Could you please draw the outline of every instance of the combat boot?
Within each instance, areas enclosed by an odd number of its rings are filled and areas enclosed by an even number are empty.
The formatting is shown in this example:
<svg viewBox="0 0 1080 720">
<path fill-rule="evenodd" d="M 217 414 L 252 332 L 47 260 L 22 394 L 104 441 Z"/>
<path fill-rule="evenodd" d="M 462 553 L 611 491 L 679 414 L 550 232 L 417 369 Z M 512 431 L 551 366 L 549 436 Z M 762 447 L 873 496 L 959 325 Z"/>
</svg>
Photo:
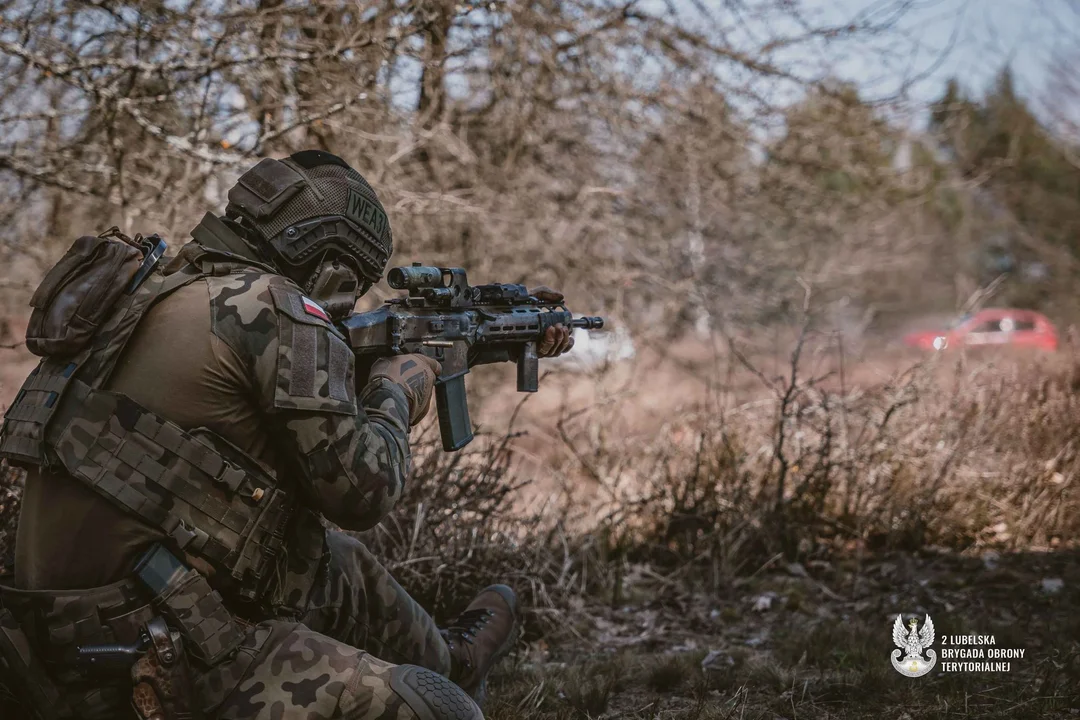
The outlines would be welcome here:
<svg viewBox="0 0 1080 720">
<path fill-rule="evenodd" d="M 514 644 L 518 627 L 517 616 L 517 598 L 512 589 L 504 585 L 492 585 L 480 592 L 457 619 L 447 628 L 441 631 L 450 651 L 452 661 L 451 679 L 471 696 L 481 707 L 486 699 L 486 678 L 496 663 L 511 650 Z"/>
</svg>

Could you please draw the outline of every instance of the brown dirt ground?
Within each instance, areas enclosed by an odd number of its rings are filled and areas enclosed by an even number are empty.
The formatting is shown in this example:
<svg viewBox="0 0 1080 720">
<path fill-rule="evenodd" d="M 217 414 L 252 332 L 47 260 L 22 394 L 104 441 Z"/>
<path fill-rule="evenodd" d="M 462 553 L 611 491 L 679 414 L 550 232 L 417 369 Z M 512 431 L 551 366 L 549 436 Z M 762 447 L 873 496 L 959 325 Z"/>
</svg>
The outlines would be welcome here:
<svg viewBox="0 0 1080 720">
<path fill-rule="evenodd" d="M 959 556 L 931 550 L 927 553 L 817 562 L 809 566 L 776 564 L 732 583 L 686 591 L 686 577 L 659 577 L 645 568 L 629 567 L 624 595 L 609 604 L 566 613 L 563 643 L 535 642 L 499 673 L 487 717 L 493 720 L 567 718 L 621 718 L 699 720 L 726 718 L 777 720 L 848 718 L 911 720 L 918 718 L 1073 718 L 1080 716 L 1080 560 L 1076 551 L 1006 555 Z M 939 664 L 925 678 L 906 679 L 890 667 L 891 627 L 897 613 L 930 615 L 935 625 Z M 1023 648 L 1025 657 L 1011 661 L 1007 672 L 945 672 L 941 655 L 945 635 L 992 635 L 996 644 L 985 648 Z"/>
</svg>

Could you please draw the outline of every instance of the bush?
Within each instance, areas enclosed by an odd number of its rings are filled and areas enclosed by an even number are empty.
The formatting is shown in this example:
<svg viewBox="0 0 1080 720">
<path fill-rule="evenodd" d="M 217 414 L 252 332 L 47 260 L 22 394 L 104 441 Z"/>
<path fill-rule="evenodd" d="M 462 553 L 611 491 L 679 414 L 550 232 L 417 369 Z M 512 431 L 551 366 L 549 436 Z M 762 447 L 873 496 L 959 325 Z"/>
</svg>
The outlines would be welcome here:
<svg viewBox="0 0 1080 720">
<path fill-rule="evenodd" d="M 563 503 L 525 514 L 515 504 L 520 489 L 510 449 L 514 435 L 481 436 L 465 451 L 447 455 L 424 435 L 415 444 L 414 471 L 398 508 L 378 527 L 360 536 L 410 592 L 440 619 L 459 611 L 477 589 L 496 581 L 514 585 L 531 611 L 530 634 L 572 626 L 570 612 L 582 595 L 620 603 L 644 577 L 714 592 L 733 578 L 781 558 L 791 562 L 858 550 L 991 547 L 1006 549 L 1059 546 L 1080 534 L 1076 478 L 1080 457 L 1074 441 L 1080 369 L 1078 364 L 973 366 L 969 359 L 943 360 L 916 367 L 876 386 L 851 389 L 800 378 L 797 356 L 788 378 L 771 386 L 772 401 L 737 407 L 703 406 L 666 425 L 651 444 L 603 444 L 585 448 L 600 491 L 587 503 L 583 495 L 565 494 Z M 0 477 L 0 550 L 9 568 L 22 480 L 19 473 L 5 466 Z M 591 434 L 564 430 L 578 459 Z"/>
</svg>

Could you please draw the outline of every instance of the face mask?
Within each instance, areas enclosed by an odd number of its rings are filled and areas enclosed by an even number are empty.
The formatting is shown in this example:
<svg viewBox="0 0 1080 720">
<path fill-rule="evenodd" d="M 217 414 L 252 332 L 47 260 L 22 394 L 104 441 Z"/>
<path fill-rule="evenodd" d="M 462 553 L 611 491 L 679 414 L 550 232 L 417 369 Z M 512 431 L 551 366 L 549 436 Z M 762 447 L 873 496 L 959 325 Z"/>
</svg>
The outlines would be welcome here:
<svg viewBox="0 0 1080 720">
<path fill-rule="evenodd" d="M 351 267 L 336 260 L 325 260 L 318 266 L 308 290 L 308 295 L 322 306 L 333 320 L 341 320 L 351 313 L 358 297 L 359 283 L 357 274 Z"/>
</svg>

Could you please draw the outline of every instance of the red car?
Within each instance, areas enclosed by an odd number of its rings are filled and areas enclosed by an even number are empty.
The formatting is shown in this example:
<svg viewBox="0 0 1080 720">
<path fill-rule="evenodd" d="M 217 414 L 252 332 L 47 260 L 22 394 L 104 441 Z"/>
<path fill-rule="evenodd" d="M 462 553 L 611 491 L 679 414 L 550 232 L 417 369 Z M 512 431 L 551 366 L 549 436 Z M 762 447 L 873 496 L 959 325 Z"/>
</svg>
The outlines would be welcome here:
<svg viewBox="0 0 1080 720">
<path fill-rule="evenodd" d="M 925 350 L 943 350 L 950 348 L 992 345 L 1006 345 L 1019 348 L 1031 348 L 1047 351 L 1055 351 L 1058 346 L 1057 331 L 1045 316 L 1032 310 L 999 309 L 986 309 L 961 317 L 947 329 L 912 333 L 904 337 L 904 343 L 909 346 Z"/>
</svg>

